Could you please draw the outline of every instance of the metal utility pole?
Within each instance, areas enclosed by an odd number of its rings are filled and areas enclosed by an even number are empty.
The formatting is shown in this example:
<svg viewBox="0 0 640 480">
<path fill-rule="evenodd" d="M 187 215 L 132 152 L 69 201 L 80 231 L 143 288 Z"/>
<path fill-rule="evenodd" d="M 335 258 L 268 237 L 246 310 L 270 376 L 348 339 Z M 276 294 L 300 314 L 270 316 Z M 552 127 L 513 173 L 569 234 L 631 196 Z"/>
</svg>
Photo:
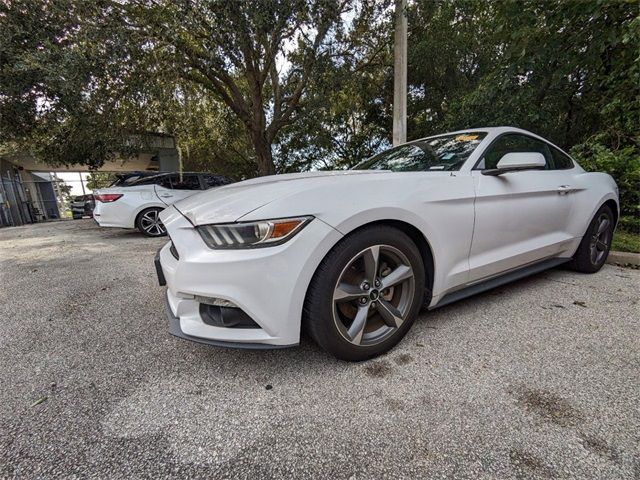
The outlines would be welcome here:
<svg viewBox="0 0 640 480">
<path fill-rule="evenodd" d="M 406 14 L 407 0 L 395 0 L 395 23 L 394 46 L 394 89 L 393 112 L 393 146 L 406 142 L 407 91 L 407 18 Z"/>
<path fill-rule="evenodd" d="M 61 182 L 56 172 L 53 172 L 54 183 L 55 185 L 54 193 L 56 197 L 57 203 L 58 208 L 59 218 L 62 218 L 62 214 L 64 209 L 64 198 L 62 192 L 60 188 Z"/>
<path fill-rule="evenodd" d="M 80 182 L 82 189 L 83 195 L 87 195 L 86 194 L 85 188 L 81 172 L 78 172 L 80 180 Z"/>
</svg>

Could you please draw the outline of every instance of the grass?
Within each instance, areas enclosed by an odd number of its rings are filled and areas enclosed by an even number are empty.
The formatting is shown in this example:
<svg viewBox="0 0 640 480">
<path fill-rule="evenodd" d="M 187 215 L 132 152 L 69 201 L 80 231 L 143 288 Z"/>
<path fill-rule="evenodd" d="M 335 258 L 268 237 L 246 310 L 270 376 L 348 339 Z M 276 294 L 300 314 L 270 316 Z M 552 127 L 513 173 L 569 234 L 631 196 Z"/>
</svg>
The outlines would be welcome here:
<svg viewBox="0 0 640 480">
<path fill-rule="evenodd" d="M 638 234 L 617 230 L 614 235 L 612 244 L 611 249 L 615 251 L 629 252 L 636 253 L 640 253 L 640 235 Z"/>
</svg>

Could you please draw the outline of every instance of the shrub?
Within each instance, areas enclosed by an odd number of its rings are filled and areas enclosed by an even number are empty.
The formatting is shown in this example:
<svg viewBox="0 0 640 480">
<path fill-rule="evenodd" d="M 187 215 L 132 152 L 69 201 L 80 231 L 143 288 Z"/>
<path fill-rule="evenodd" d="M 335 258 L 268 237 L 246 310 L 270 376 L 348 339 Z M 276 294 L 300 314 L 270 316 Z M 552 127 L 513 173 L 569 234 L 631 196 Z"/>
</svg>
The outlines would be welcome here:
<svg viewBox="0 0 640 480">
<path fill-rule="evenodd" d="M 572 148 L 571 153 L 584 169 L 588 171 L 600 171 L 608 173 L 613 177 L 619 187 L 621 214 L 621 226 L 629 231 L 640 231 L 640 148 L 632 145 L 618 150 L 613 150 L 599 143 L 591 142 L 586 142 Z"/>
</svg>

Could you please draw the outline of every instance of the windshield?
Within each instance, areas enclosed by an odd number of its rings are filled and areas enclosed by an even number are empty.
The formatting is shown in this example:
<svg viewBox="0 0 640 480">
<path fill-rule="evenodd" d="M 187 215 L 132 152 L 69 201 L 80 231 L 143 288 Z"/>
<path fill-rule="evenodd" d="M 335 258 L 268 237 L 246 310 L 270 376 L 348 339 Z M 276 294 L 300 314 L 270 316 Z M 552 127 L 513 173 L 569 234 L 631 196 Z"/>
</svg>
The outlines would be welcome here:
<svg viewBox="0 0 640 480">
<path fill-rule="evenodd" d="M 459 170 L 474 150 L 485 137 L 487 132 L 469 132 L 428 138 L 401 145 L 382 152 L 356 165 L 353 169 L 360 170 L 387 170 L 400 172 L 407 171 L 454 171 Z"/>
</svg>

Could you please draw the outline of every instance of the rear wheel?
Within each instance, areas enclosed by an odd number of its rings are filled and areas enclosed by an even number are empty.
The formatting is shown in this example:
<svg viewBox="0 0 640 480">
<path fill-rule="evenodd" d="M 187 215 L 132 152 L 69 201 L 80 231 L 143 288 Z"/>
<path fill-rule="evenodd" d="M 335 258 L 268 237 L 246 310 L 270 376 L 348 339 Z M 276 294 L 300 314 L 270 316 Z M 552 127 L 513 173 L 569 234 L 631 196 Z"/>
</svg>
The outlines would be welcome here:
<svg viewBox="0 0 640 480">
<path fill-rule="evenodd" d="M 150 237 L 160 237 L 166 235 L 166 230 L 159 217 L 159 213 L 164 209 L 156 207 L 154 207 L 141 211 L 136 218 L 136 228 L 144 235 Z"/>
<path fill-rule="evenodd" d="M 615 224 L 613 213 L 609 206 L 603 205 L 598 211 L 592 220 L 573 258 L 572 266 L 575 270 L 586 273 L 594 273 L 600 270 L 606 261 L 610 248 Z"/>
<path fill-rule="evenodd" d="M 374 357 L 388 351 L 400 341 L 412 325 L 422 304 L 425 278 L 424 266 L 418 248 L 406 234 L 394 228 L 386 226 L 371 226 L 358 231 L 344 239 L 330 251 L 318 268 L 309 288 L 304 309 L 304 323 L 311 337 L 323 348 L 338 358 L 351 361 L 359 361 Z"/>
</svg>

